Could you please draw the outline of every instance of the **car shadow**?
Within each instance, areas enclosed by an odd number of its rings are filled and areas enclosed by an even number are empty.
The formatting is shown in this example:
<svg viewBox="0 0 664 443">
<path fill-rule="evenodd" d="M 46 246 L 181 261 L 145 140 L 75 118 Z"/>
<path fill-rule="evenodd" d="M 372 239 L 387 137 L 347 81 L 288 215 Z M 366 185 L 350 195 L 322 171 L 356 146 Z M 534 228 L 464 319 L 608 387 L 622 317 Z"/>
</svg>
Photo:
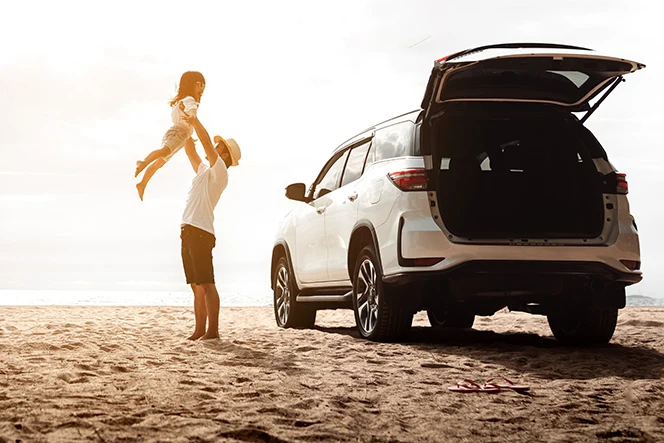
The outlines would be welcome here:
<svg viewBox="0 0 664 443">
<path fill-rule="evenodd" d="M 491 365 L 500 365 L 516 372 L 528 372 L 547 379 L 569 379 L 586 380 L 601 377 L 619 377 L 630 380 L 645 379 L 661 379 L 664 375 L 664 354 L 654 349 L 643 346 L 627 346 L 615 343 L 597 346 L 580 347 L 562 345 L 553 338 L 530 333 L 498 333 L 490 331 L 467 329 L 458 330 L 450 329 L 437 330 L 429 327 L 412 327 L 408 337 L 399 344 L 425 352 L 427 357 L 433 357 L 442 363 L 451 356 L 469 358 Z M 358 340 L 362 340 L 355 327 L 315 327 L 319 331 L 350 336 Z"/>
</svg>

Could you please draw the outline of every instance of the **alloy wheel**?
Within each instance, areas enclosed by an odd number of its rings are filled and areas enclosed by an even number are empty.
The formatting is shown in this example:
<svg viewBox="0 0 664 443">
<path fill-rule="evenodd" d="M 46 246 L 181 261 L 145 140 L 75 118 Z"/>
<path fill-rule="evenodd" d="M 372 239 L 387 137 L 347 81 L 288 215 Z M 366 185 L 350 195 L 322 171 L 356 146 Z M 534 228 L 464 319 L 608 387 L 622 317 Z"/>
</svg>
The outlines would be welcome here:
<svg viewBox="0 0 664 443">
<path fill-rule="evenodd" d="M 281 266 L 278 271 L 276 280 L 275 297 L 275 302 L 278 319 L 281 325 L 285 325 L 289 318 L 291 306 L 291 294 L 289 282 L 289 273 L 285 266 Z"/>
<path fill-rule="evenodd" d="M 378 317 L 379 297 L 377 286 L 377 274 L 374 265 L 370 259 L 365 259 L 360 266 L 358 275 L 356 292 L 357 296 L 357 303 L 358 317 L 361 327 L 367 334 L 371 334 L 376 326 Z"/>
</svg>

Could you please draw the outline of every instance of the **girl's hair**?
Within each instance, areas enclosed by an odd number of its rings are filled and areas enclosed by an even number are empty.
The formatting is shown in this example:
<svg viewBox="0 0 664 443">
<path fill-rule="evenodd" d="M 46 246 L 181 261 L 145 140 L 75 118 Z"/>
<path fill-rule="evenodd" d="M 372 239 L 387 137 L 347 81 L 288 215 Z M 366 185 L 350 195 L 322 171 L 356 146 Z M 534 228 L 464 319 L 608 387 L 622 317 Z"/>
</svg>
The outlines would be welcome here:
<svg viewBox="0 0 664 443">
<path fill-rule="evenodd" d="M 191 96 L 198 101 L 200 101 L 200 96 L 195 96 L 195 86 L 198 81 L 205 84 L 205 80 L 203 76 L 200 72 L 194 71 L 186 71 L 181 77 L 177 93 L 175 97 L 170 100 L 169 104 L 172 106 L 180 100 L 187 96 Z"/>
</svg>

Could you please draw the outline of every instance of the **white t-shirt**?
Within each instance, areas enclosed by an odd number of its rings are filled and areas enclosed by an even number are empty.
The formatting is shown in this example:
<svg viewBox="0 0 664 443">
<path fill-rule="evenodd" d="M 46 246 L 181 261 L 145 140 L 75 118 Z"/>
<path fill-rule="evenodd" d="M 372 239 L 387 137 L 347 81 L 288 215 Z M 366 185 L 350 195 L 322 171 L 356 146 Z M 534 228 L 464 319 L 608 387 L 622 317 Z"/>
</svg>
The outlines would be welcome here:
<svg viewBox="0 0 664 443">
<path fill-rule="evenodd" d="M 186 203 L 182 219 L 182 225 L 187 224 L 209 232 L 214 235 L 214 210 L 222 193 L 226 187 L 228 182 L 228 172 L 224 161 L 219 157 L 212 168 L 202 161 L 199 166 L 197 174 L 193 179 Z"/>
<path fill-rule="evenodd" d="M 178 101 L 172 106 L 172 110 L 171 115 L 174 125 L 178 125 L 183 126 L 189 131 L 190 137 L 193 132 L 193 127 L 182 118 L 185 116 L 189 116 L 196 115 L 199 105 L 192 96 L 187 96 L 182 99 Z"/>
</svg>

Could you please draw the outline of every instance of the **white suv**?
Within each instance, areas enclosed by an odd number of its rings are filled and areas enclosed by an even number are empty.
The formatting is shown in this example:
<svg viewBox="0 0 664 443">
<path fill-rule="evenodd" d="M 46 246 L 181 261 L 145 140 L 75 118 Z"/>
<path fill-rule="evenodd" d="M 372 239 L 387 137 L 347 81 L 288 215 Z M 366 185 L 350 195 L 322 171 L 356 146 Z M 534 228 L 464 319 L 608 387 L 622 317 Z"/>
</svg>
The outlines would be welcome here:
<svg viewBox="0 0 664 443">
<path fill-rule="evenodd" d="M 426 309 L 432 327 L 471 327 L 476 315 L 488 316 L 503 308 L 546 315 L 553 334 L 561 342 L 572 344 L 608 343 L 615 329 L 618 310 L 625 306 L 625 286 L 641 281 L 639 243 L 636 225 L 628 207 L 626 177 L 613 167 L 601 145 L 583 123 L 625 75 L 645 67 L 641 63 L 596 55 L 588 49 L 554 44 L 500 44 L 457 53 L 436 61 L 420 109 L 373 126 L 339 145 L 308 189 L 301 182 L 287 186 L 286 197 L 302 202 L 280 223 L 273 251 L 271 273 L 276 323 L 282 327 L 313 327 L 317 309 L 353 308 L 359 334 L 374 341 L 394 341 L 406 336 L 415 312 Z"/>
</svg>

